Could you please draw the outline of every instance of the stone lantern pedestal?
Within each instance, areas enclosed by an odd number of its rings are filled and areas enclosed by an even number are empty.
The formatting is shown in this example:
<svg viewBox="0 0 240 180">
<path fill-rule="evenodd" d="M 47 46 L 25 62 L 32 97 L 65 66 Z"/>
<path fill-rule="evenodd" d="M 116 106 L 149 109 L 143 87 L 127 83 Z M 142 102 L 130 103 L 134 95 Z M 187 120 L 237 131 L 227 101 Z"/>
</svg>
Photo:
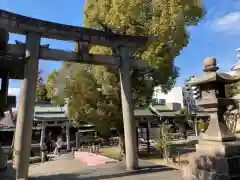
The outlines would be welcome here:
<svg viewBox="0 0 240 180">
<path fill-rule="evenodd" d="M 225 114 L 237 109 L 237 103 L 232 99 L 226 98 L 225 85 L 238 81 L 237 77 L 230 76 L 229 74 L 221 73 L 217 72 L 218 68 L 216 65 L 216 58 L 206 58 L 204 61 L 204 68 L 205 74 L 201 76 L 197 77 L 190 81 L 189 85 L 199 86 L 201 96 L 199 102 L 198 100 L 197 105 L 203 108 L 210 116 L 210 122 L 208 128 L 205 133 L 201 134 L 199 137 L 199 142 L 196 146 L 196 153 L 191 157 L 189 167 L 185 169 L 184 180 L 240 180 L 240 142 L 236 140 L 236 137 L 228 127 L 226 123 L 226 119 L 224 117 Z"/>
</svg>

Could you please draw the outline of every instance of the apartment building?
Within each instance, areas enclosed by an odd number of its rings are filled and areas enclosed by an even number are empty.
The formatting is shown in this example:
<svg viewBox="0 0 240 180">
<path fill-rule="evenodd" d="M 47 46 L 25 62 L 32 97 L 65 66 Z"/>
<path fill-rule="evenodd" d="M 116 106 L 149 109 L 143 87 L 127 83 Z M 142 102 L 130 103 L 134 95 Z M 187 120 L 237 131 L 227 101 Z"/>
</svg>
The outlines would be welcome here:
<svg viewBox="0 0 240 180">
<path fill-rule="evenodd" d="M 152 97 L 153 99 L 153 104 L 162 105 L 166 105 L 169 109 L 173 110 L 177 110 L 184 107 L 184 96 L 183 87 L 177 86 L 173 88 L 167 93 L 162 92 L 161 87 L 159 86 L 157 87 L 155 87 L 154 92 Z"/>
</svg>

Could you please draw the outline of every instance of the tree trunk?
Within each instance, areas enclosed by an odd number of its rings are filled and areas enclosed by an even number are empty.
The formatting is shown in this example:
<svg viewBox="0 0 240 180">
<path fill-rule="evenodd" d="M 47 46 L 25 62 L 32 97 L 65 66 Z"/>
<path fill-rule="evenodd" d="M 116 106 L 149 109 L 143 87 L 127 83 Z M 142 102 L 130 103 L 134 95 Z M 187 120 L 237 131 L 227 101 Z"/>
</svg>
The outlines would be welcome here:
<svg viewBox="0 0 240 180">
<path fill-rule="evenodd" d="M 120 152 L 118 160 L 119 158 L 119 160 L 123 160 L 125 156 L 125 143 L 124 134 L 119 134 L 119 140 Z"/>
</svg>

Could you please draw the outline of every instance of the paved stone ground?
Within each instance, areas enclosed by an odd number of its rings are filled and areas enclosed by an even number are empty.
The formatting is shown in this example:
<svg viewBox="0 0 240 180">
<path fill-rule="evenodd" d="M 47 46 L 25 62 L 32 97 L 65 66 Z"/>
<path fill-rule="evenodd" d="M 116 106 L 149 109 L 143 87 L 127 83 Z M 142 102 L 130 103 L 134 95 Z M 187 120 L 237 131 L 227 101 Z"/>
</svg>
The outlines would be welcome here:
<svg viewBox="0 0 240 180">
<path fill-rule="evenodd" d="M 181 180 L 181 175 L 180 171 L 169 167 L 157 165 L 146 161 L 140 160 L 141 169 L 136 171 L 127 171 L 124 167 L 124 163 L 120 162 L 116 163 L 111 163 L 103 165 L 92 166 L 88 166 L 82 163 L 78 160 L 72 159 L 69 155 L 65 155 L 57 158 L 52 161 L 40 164 L 35 164 L 30 166 L 29 173 L 29 180 L 98 180 L 102 179 L 131 180 L 144 180 L 151 177 L 151 180 Z"/>
</svg>

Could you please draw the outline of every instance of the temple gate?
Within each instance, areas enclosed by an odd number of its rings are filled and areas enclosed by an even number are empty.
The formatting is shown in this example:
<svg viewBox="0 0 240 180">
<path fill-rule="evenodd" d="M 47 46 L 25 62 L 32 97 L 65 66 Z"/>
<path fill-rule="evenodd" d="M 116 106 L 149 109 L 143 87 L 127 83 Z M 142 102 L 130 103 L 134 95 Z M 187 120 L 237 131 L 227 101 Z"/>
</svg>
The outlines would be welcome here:
<svg viewBox="0 0 240 180">
<path fill-rule="evenodd" d="M 18 112 L 17 123 L 15 135 L 14 154 L 14 163 L 16 170 L 16 179 L 28 179 L 28 174 L 29 160 L 31 145 L 32 127 L 36 94 L 37 75 L 38 69 L 39 59 L 47 60 L 68 61 L 79 63 L 98 64 L 119 67 L 123 116 L 124 124 L 125 141 L 126 149 L 126 163 L 127 169 L 134 169 L 138 168 L 138 162 L 136 136 L 136 124 L 134 120 L 134 115 L 133 111 L 131 85 L 131 68 L 148 68 L 147 61 L 135 60 L 131 57 L 131 52 L 146 45 L 149 37 L 122 35 L 85 28 L 66 25 L 44 21 L 16 14 L 2 10 L 0 10 L 0 24 L 1 34 L 13 33 L 26 35 L 26 43 L 7 44 L 8 40 L 6 36 L 1 36 L 0 43 L 3 46 L 0 47 L 1 55 L 1 63 L 6 65 L 5 71 L 0 72 L 1 78 L 5 78 L 6 83 L 10 79 L 22 79 L 20 94 L 20 102 Z M 78 52 L 68 52 L 63 50 L 51 49 L 45 45 L 40 45 L 41 37 L 59 40 L 72 41 L 76 43 L 78 47 Z M 113 48 L 117 55 L 109 56 L 98 54 L 89 54 L 89 45 L 99 45 Z M 6 98 L 0 100 L 6 102 Z M 7 58 L 9 54 L 11 58 Z M 5 92 L 5 97 L 7 93 Z"/>
</svg>

